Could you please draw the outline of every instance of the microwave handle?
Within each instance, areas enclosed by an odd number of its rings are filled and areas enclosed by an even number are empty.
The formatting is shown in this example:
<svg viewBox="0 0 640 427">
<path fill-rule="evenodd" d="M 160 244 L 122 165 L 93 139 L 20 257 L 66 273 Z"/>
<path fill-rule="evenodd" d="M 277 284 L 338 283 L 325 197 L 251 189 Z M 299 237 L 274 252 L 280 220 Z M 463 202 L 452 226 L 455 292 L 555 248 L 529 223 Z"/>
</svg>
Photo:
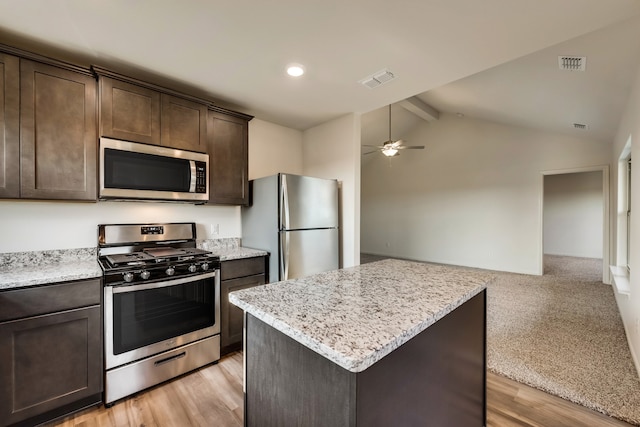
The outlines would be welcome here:
<svg viewBox="0 0 640 427">
<path fill-rule="evenodd" d="M 189 191 L 190 193 L 194 193 L 196 192 L 197 172 L 196 163 L 193 159 L 189 161 L 190 167 L 190 184 Z"/>
</svg>

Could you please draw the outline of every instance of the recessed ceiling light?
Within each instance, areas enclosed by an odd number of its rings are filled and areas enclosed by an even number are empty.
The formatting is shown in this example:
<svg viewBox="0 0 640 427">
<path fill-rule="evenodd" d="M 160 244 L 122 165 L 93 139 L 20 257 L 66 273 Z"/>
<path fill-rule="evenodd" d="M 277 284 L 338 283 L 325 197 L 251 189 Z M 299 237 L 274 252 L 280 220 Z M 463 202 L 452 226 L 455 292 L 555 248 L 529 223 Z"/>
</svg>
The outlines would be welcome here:
<svg viewBox="0 0 640 427">
<path fill-rule="evenodd" d="M 304 66 L 300 64 L 289 64 L 287 67 L 287 74 L 293 77 L 298 77 L 303 75 L 305 71 Z"/>
</svg>

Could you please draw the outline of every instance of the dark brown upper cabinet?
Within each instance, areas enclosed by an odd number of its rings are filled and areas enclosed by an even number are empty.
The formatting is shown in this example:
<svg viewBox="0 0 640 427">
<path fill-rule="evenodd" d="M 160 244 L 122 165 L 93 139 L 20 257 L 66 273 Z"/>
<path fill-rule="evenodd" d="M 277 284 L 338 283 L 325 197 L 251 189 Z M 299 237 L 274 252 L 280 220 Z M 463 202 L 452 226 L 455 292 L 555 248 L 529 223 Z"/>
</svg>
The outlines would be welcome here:
<svg viewBox="0 0 640 427">
<path fill-rule="evenodd" d="M 19 61 L 18 57 L 0 52 L 0 169 L 0 198 L 18 198 L 20 194 L 19 165 L 19 130 L 20 88 Z"/>
<path fill-rule="evenodd" d="M 248 121 L 252 118 L 248 116 L 242 117 L 211 110 L 208 114 L 208 151 L 210 158 L 210 172 L 209 203 L 216 204 L 247 205 L 248 201 Z"/>
<path fill-rule="evenodd" d="M 100 136 L 199 152 L 207 152 L 207 101 L 118 74 L 95 66 L 94 71 L 99 77 L 100 115 Z"/>
<path fill-rule="evenodd" d="M 45 199 L 79 200 L 96 201 L 97 137 L 96 120 L 96 81 L 90 73 L 82 73 L 26 59 L 20 59 L 20 198 Z"/>
<path fill-rule="evenodd" d="M 154 90 L 108 77 L 99 76 L 100 106 L 100 135 L 107 137 L 156 145 L 161 145 L 160 108 L 160 93 Z"/>
<path fill-rule="evenodd" d="M 161 125 L 161 145 L 168 146 L 175 148 L 200 152 L 207 152 L 207 147 L 206 134 L 207 106 L 203 104 L 167 94 L 162 94 L 161 101 L 162 106 Z"/>
</svg>

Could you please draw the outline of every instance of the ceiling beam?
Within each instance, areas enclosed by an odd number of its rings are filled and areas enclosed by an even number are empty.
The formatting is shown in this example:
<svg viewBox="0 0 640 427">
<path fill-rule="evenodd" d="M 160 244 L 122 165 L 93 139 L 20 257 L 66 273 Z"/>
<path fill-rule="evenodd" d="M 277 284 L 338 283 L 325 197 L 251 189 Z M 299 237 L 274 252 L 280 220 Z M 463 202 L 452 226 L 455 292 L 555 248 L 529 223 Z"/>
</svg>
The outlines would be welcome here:
<svg viewBox="0 0 640 427">
<path fill-rule="evenodd" d="M 429 105 L 425 103 L 415 96 L 398 102 L 398 104 L 407 110 L 426 121 L 433 121 L 439 119 L 439 111 Z"/>
</svg>

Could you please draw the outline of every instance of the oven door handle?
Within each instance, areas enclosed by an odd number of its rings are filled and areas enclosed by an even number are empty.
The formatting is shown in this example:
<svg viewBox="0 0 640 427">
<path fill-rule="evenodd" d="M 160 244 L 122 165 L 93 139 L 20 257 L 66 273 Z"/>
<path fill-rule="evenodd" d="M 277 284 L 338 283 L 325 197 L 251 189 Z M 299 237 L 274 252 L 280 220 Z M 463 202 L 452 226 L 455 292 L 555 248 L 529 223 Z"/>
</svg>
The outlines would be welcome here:
<svg viewBox="0 0 640 427">
<path fill-rule="evenodd" d="M 124 285 L 112 286 L 112 291 L 114 294 L 132 292 L 136 291 L 154 289 L 168 287 L 187 283 L 209 278 L 215 277 L 217 273 L 216 270 L 210 272 L 189 277 L 143 284 L 135 285 Z"/>
</svg>

